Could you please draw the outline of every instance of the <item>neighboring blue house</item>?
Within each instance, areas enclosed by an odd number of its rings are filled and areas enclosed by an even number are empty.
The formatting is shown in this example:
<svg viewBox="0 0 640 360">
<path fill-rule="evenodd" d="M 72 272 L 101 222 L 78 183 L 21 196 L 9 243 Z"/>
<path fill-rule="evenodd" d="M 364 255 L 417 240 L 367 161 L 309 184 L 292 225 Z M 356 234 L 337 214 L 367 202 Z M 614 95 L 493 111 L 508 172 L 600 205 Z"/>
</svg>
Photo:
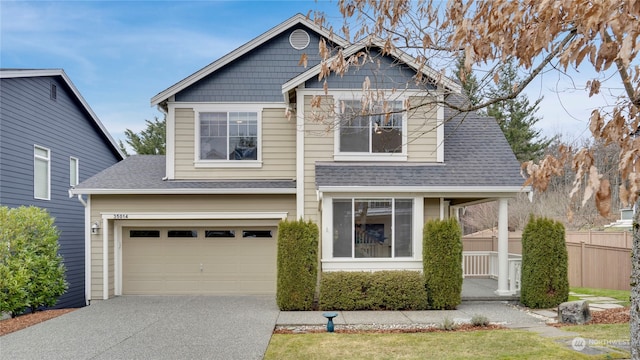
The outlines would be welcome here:
<svg viewBox="0 0 640 360">
<path fill-rule="evenodd" d="M 90 225 L 85 223 L 85 199 L 71 198 L 69 188 L 123 159 L 123 155 L 115 142 L 63 70 L 59 69 L 34 70 L 0 69 L 0 205 L 14 207 L 31 205 L 47 209 L 55 219 L 55 223 L 60 233 L 60 251 L 67 269 L 66 278 L 69 285 L 68 291 L 60 297 L 57 307 L 80 307 L 85 305 L 88 298 L 85 291 L 85 285 L 89 271 L 85 267 L 85 252 L 89 250 L 85 245 L 86 232 L 90 232 Z"/>
</svg>

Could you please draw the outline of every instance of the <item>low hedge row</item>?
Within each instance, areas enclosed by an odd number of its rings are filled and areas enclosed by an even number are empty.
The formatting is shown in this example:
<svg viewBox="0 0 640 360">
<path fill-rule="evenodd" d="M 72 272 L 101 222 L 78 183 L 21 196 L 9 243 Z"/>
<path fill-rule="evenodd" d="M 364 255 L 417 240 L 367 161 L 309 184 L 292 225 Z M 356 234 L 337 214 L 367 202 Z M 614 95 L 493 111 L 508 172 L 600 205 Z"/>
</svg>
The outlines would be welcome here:
<svg viewBox="0 0 640 360">
<path fill-rule="evenodd" d="M 424 279 L 421 273 L 416 271 L 380 271 L 376 272 L 326 272 L 322 274 L 319 303 L 321 310 L 422 310 L 427 309 L 427 295 L 425 289 Z"/>
</svg>

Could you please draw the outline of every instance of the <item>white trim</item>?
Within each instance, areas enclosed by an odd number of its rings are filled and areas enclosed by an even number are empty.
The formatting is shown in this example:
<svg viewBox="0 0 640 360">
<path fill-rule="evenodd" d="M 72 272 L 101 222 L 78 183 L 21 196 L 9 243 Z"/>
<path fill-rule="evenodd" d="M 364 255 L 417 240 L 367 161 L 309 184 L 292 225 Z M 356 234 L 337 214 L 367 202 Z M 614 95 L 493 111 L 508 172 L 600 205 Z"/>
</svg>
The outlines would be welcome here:
<svg viewBox="0 0 640 360">
<path fill-rule="evenodd" d="M 71 156 L 69 157 L 70 165 L 69 169 L 70 173 L 70 181 L 69 185 L 72 186 L 76 186 L 79 182 L 79 159 L 76 157 Z M 72 175 L 71 170 L 73 165 L 75 165 L 75 169 L 73 170 L 75 173 L 75 179 L 72 179 L 71 175 Z M 76 161 L 75 162 L 75 163 L 72 162 Z"/>
<path fill-rule="evenodd" d="M 262 117 L 265 107 L 257 104 L 241 103 L 243 104 L 233 103 L 231 104 L 204 104 L 194 105 L 192 108 L 194 112 L 194 166 L 197 168 L 212 168 L 216 167 L 227 168 L 242 168 L 247 167 L 258 168 L 262 166 Z M 226 138 L 227 144 L 226 148 L 229 149 L 229 134 L 230 126 L 229 114 L 236 112 L 248 112 L 256 114 L 256 138 L 257 156 L 256 160 L 234 160 L 228 159 L 229 155 L 227 153 L 227 159 L 200 159 L 200 148 L 201 144 L 200 131 L 200 113 L 218 112 L 227 114 L 227 133 Z"/>
<path fill-rule="evenodd" d="M 530 187 L 511 186 L 509 187 L 473 186 L 460 187 L 454 186 L 437 186 L 433 187 L 429 186 L 373 186 L 369 187 L 365 186 L 321 186 L 317 189 L 321 192 L 350 193 L 376 193 L 381 192 L 404 193 L 436 193 L 441 197 L 453 197 L 463 194 L 467 195 L 472 194 L 478 194 L 484 197 L 496 197 L 503 196 L 510 193 L 515 196 L 518 193 L 530 191 Z"/>
<path fill-rule="evenodd" d="M 84 240 L 85 248 L 85 305 L 89 305 L 92 297 L 91 292 L 92 287 L 91 286 L 92 281 L 91 277 L 92 273 L 92 251 L 91 220 L 91 196 L 88 196 L 84 208 L 84 219 L 85 227 L 84 232 L 85 242 Z"/>
<path fill-rule="evenodd" d="M 146 195 L 193 194 L 213 195 L 224 194 L 242 195 L 247 194 L 273 194 L 277 195 L 282 194 L 296 194 L 296 188 L 200 188 L 202 189 L 194 188 L 180 188 L 178 189 L 71 189 L 70 191 L 72 195 L 85 194 L 114 195 L 131 195 L 142 194 Z"/>
<path fill-rule="evenodd" d="M 370 162 L 374 161 L 381 162 L 390 162 L 407 161 L 409 155 L 401 153 L 348 153 L 344 152 L 342 153 L 337 153 L 333 155 L 334 161 L 348 161 L 352 162 L 365 161 Z"/>
<path fill-rule="evenodd" d="M 440 197 L 439 200 L 439 216 L 440 220 L 444 220 L 445 218 L 445 201 L 443 197 Z"/>
<path fill-rule="evenodd" d="M 177 213 L 165 212 L 129 212 L 123 211 L 121 212 L 100 212 L 103 221 L 114 220 L 170 220 L 193 219 L 238 219 L 242 220 L 247 219 L 286 219 L 289 212 L 181 212 Z"/>
<path fill-rule="evenodd" d="M 63 69 L 43 69 L 39 70 L 0 70 L 0 78 L 12 78 L 35 77 L 60 76 L 71 90 L 74 95 L 80 102 L 82 106 L 87 112 L 109 142 L 112 147 L 120 157 L 120 159 L 124 159 L 126 155 L 124 155 L 115 141 L 111 136 L 104 125 L 102 123 L 67 75 Z"/>
<path fill-rule="evenodd" d="M 109 299 L 109 257 L 108 250 L 109 252 L 108 241 L 108 233 L 109 235 L 108 226 L 109 222 L 108 219 L 103 217 L 102 221 L 103 235 L 103 255 L 102 253 L 103 261 L 103 269 L 102 267 L 103 275 L 103 300 Z"/>
<path fill-rule="evenodd" d="M 498 201 L 499 205 L 498 214 L 498 289 L 494 292 L 500 296 L 512 295 L 512 293 L 509 289 L 509 284 L 508 273 L 509 269 L 508 250 L 508 199 L 504 198 L 500 198 Z"/>
<path fill-rule="evenodd" d="M 364 194 L 350 194 L 349 196 L 331 195 L 324 194 L 322 205 L 321 254 L 322 270 L 361 269 L 411 269 L 405 265 L 422 261 L 422 231 L 424 219 L 424 198 L 419 196 L 404 196 L 396 194 L 378 194 L 371 196 Z M 412 212 L 412 256 L 408 257 L 395 257 L 392 251 L 391 257 L 379 258 L 356 258 L 354 255 L 355 248 L 352 245 L 352 257 L 333 258 L 333 203 L 334 197 L 341 199 L 351 199 L 353 208 L 354 200 L 363 199 L 369 200 L 375 199 L 396 200 L 409 199 L 413 201 Z M 336 266 L 332 268 L 330 264 L 350 264 L 346 266 Z M 390 265 L 382 265 L 370 266 L 377 263 L 390 263 Z M 395 216 L 391 215 L 393 224 Z M 355 212 L 352 208 L 352 218 Z M 326 263 L 329 267 L 325 268 Z"/>
<path fill-rule="evenodd" d="M 33 195 L 34 199 L 43 200 L 51 200 L 51 175 L 52 157 L 51 150 L 40 145 L 34 144 L 33 151 Z M 46 197 L 38 197 L 37 194 L 38 181 L 36 181 L 37 167 L 37 161 L 42 161 L 46 162 L 47 170 L 47 182 Z M 36 150 L 46 151 L 47 154 L 46 157 L 37 154 Z"/>
<path fill-rule="evenodd" d="M 305 112 L 304 95 L 300 90 L 296 94 L 296 101 L 297 105 L 296 114 L 296 215 L 297 219 L 304 218 L 305 212 L 304 210 L 305 206 L 305 149 L 305 121 L 304 116 Z"/>
<path fill-rule="evenodd" d="M 442 105 L 437 105 L 436 122 L 436 162 L 440 163 L 444 163 L 444 146 L 445 141 L 444 126 L 444 106 Z M 444 94 L 438 94 L 437 99 L 439 104 L 444 104 Z"/>
<path fill-rule="evenodd" d="M 176 125 L 175 120 L 175 108 L 171 105 L 166 112 L 166 147 L 165 151 L 166 157 L 166 171 L 165 175 L 167 179 L 171 180 L 175 179 L 175 150 L 176 146 L 175 141 L 175 130 Z M 164 112 L 164 110 L 159 106 L 157 108 Z"/>
<path fill-rule="evenodd" d="M 366 259 L 370 261 L 354 261 L 359 259 L 321 259 L 322 271 L 328 271 L 326 272 L 337 271 L 370 271 L 393 270 L 406 270 L 423 271 L 423 264 L 422 260 L 417 260 L 405 258 L 380 258 L 375 261 L 371 261 L 371 257 Z"/>
<path fill-rule="evenodd" d="M 118 296 L 122 295 L 122 230 L 122 226 L 120 221 L 114 221 L 114 295 Z"/>
<path fill-rule="evenodd" d="M 156 95 L 151 100 L 151 105 L 157 105 L 164 101 L 226 65 L 236 60 L 250 51 L 292 27 L 296 25 L 301 24 L 307 27 L 333 42 L 341 46 L 345 46 L 347 41 L 325 28 L 319 26 L 301 14 L 297 14 L 292 17 L 243 45 L 219 59 Z"/>
</svg>

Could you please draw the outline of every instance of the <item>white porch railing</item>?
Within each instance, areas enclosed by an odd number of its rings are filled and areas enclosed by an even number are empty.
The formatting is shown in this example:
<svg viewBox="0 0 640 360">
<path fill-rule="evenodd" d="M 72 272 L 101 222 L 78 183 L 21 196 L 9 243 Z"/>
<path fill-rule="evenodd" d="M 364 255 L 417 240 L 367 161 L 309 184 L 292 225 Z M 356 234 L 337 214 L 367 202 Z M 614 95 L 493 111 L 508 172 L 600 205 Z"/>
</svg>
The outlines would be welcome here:
<svg viewBox="0 0 640 360">
<path fill-rule="evenodd" d="M 498 253 L 494 251 L 463 251 L 463 260 L 462 264 L 463 272 L 463 277 L 486 277 L 498 279 Z M 512 254 L 510 253 L 508 257 L 508 278 L 509 290 L 513 293 L 520 291 L 521 275 L 521 270 L 522 256 L 519 254 Z"/>
</svg>

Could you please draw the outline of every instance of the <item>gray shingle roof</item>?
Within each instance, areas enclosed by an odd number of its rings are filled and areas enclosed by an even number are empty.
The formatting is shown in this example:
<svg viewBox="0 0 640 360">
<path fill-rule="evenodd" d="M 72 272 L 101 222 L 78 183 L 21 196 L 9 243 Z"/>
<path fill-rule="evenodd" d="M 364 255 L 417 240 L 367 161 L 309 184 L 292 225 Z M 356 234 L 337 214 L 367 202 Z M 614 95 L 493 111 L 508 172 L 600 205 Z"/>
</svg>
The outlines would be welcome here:
<svg viewBox="0 0 640 360">
<path fill-rule="evenodd" d="M 108 168 L 77 185 L 71 192 L 78 194 L 91 193 L 165 193 L 176 192 L 187 193 L 191 191 L 195 193 L 220 192 L 230 193 L 237 192 L 245 192 L 273 191 L 283 193 L 294 193 L 296 185 L 294 180 L 229 180 L 189 181 L 163 180 L 166 173 L 165 168 L 166 160 L 164 155 L 134 155 Z"/>
<path fill-rule="evenodd" d="M 367 187 L 520 187 L 525 181 L 520 173 L 520 166 L 495 119 L 481 116 L 475 113 L 460 114 L 456 115 L 453 110 L 445 109 L 445 125 L 444 164 L 428 163 L 316 163 L 316 187 L 362 186 Z"/>
</svg>

